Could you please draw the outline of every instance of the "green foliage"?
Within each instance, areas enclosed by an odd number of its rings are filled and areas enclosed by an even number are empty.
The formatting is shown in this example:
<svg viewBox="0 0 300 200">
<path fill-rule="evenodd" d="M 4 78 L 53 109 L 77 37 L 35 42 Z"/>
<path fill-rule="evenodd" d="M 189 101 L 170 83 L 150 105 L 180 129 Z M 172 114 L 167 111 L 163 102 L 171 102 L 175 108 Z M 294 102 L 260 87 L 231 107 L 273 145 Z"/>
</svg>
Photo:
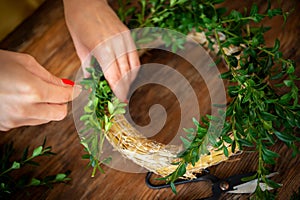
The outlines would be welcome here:
<svg viewBox="0 0 300 200">
<path fill-rule="evenodd" d="M 94 177 L 97 170 L 104 174 L 104 170 L 100 167 L 101 163 L 109 163 L 111 159 L 110 157 L 102 159 L 101 157 L 103 150 L 103 144 L 105 140 L 105 135 L 110 129 L 113 124 L 113 119 L 115 115 L 121 114 L 125 113 L 125 103 L 121 103 L 118 99 L 114 97 L 112 92 L 107 82 L 104 77 L 96 60 L 93 57 L 94 68 L 89 68 L 86 70 L 90 73 L 90 77 L 85 79 L 80 82 L 86 90 L 90 91 L 89 96 L 89 100 L 87 104 L 84 108 L 84 113 L 79 120 L 84 121 L 85 129 L 81 130 L 81 134 L 82 133 L 88 132 L 87 136 L 82 139 L 81 143 L 85 148 L 88 153 L 82 157 L 90 160 L 89 165 L 93 167 L 92 177 Z"/>
<path fill-rule="evenodd" d="M 183 175 L 188 162 L 194 165 L 202 154 L 208 154 L 207 145 L 211 145 L 228 156 L 228 150 L 225 144 L 230 144 L 233 152 L 249 147 L 258 152 L 257 179 L 274 188 L 280 186 L 265 177 L 269 172 L 267 165 L 275 165 L 278 154 L 269 149 L 277 142 L 281 141 L 294 151 L 293 156 L 300 152 L 296 144 L 300 139 L 295 133 L 299 132 L 300 120 L 299 89 L 295 83 L 300 80 L 295 73 L 295 62 L 289 59 L 285 59 L 280 51 L 280 41 L 276 39 L 273 46 L 269 47 L 265 45 L 264 33 L 271 29 L 260 24 L 264 19 L 282 15 L 285 23 L 289 12 L 285 12 L 280 8 L 271 9 L 271 1 L 268 1 L 268 8 L 260 14 L 258 5 L 253 4 L 250 10 L 245 9 L 241 12 L 234 10 L 227 12 L 226 8 L 215 5 L 224 1 L 220 0 L 173 0 L 169 1 L 159 0 L 140 0 L 139 8 L 133 8 L 129 1 L 125 4 L 120 4 L 119 14 L 129 28 L 154 27 L 168 28 L 186 34 L 193 30 L 205 33 L 209 42 L 208 48 L 212 49 L 216 40 L 219 51 L 218 56 L 225 60 L 229 70 L 220 76 L 231 83 L 227 90 L 231 100 L 225 112 L 226 119 L 220 138 L 214 138 L 214 134 L 208 131 L 208 127 L 213 126 L 212 119 L 217 116 L 207 116 L 198 122 L 194 120 L 195 129 L 185 129 L 188 134 L 186 138 L 181 138 L 186 149 L 177 156 L 182 159 L 178 164 L 178 168 L 171 174 L 164 179 L 171 184 L 173 191 L 177 191 L 173 182 Z M 222 48 L 233 45 L 241 47 L 239 60 L 234 55 L 226 55 Z M 262 191 L 258 185 L 255 193 L 257 199 L 274 198 L 269 191 Z M 163 36 L 166 45 L 172 45 L 172 49 L 176 50 L 183 43 L 169 39 L 171 37 Z M 227 40 L 221 41 L 218 33 L 223 33 Z M 283 94 L 278 93 L 283 87 L 287 91 Z M 127 8 L 131 11 L 124 12 Z M 272 81 L 276 81 L 275 86 Z"/>
<path fill-rule="evenodd" d="M 64 183 L 71 180 L 68 176 L 70 173 L 70 171 L 52 176 L 47 176 L 43 178 L 32 177 L 26 174 L 25 174 L 17 178 L 11 174 L 15 171 L 22 171 L 24 166 L 30 165 L 33 166 L 39 166 L 39 164 L 33 160 L 38 157 L 55 155 L 55 153 L 51 152 L 51 146 L 45 147 L 46 140 L 45 138 L 43 145 L 40 146 L 34 149 L 31 155 L 28 154 L 29 148 L 28 146 L 24 151 L 21 159 L 17 160 L 11 160 L 14 155 L 14 149 L 12 143 L 6 145 L 1 149 L 0 160 L 1 165 L 0 166 L 0 199 L 10 199 L 15 194 L 30 187 L 37 186 L 46 186 L 51 188 L 54 183 Z"/>
</svg>

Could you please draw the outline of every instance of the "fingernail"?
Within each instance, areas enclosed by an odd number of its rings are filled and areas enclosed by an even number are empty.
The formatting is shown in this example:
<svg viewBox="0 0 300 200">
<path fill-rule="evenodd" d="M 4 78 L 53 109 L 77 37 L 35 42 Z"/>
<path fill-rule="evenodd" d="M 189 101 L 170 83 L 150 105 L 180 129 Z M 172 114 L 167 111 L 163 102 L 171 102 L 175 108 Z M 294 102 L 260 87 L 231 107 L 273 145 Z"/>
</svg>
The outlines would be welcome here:
<svg viewBox="0 0 300 200">
<path fill-rule="evenodd" d="M 75 83 L 72 81 L 68 79 L 61 79 L 63 83 L 69 85 L 74 86 Z"/>
</svg>

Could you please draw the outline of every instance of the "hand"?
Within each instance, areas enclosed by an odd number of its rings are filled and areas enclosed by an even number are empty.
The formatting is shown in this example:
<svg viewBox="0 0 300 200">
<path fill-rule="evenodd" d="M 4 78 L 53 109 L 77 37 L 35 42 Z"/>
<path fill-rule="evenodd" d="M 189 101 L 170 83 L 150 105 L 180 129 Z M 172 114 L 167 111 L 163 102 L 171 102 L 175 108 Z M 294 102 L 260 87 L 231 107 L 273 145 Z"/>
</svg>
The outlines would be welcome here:
<svg viewBox="0 0 300 200">
<path fill-rule="evenodd" d="M 129 30 L 120 20 L 105 0 L 64 0 L 64 4 L 66 21 L 78 55 L 82 63 L 84 63 L 91 51 L 101 66 L 105 76 L 116 96 L 121 100 L 126 100 L 126 96 L 131 83 L 135 78 L 140 64 L 137 52 Z"/>
<path fill-rule="evenodd" d="M 6 131 L 13 128 L 28 125 L 36 125 L 46 123 L 53 120 L 55 121 L 62 120 L 67 114 L 67 102 L 78 96 L 81 91 L 80 87 L 74 85 L 74 96 L 72 96 L 73 90 L 72 86 L 64 84 L 61 79 L 54 76 L 37 63 L 35 59 L 29 55 L 0 50 L 0 63 L 1 61 L 0 71 L 0 131 Z"/>
</svg>

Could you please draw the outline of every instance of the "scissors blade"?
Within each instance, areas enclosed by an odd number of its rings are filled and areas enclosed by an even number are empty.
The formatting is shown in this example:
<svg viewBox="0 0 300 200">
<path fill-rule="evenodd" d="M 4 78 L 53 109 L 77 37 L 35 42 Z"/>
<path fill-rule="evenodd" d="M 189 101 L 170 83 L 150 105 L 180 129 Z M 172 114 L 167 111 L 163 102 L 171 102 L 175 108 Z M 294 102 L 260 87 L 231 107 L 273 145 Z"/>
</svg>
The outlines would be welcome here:
<svg viewBox="0 0 300 200">
<path fill-rule="evenodd" d="M 256 189 L 257 185 L 257 179 L 256 179 L 249 181 L 233 187 L 233 190 L 228 191 L 227 193 L 238 194 L 243 194 L 248 193 L 246 194 L 254 193 Z M 268 184 L 263 183 L 259 183 L 259 185 L 263 191 L 266 190 L 270 190 L 275 189 L 266 185 Z M 275 172 L 265 176 L 268 178 L 272 177 L 280 173 L 276 172 Z"/>
</svg>

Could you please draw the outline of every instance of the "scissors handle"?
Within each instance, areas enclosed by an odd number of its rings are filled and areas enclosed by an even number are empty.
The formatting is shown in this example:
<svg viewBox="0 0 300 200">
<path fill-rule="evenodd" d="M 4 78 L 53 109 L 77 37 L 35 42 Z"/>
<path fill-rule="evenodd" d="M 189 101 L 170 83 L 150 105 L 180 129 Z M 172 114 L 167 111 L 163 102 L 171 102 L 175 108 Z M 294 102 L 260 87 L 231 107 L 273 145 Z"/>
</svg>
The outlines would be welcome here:
<svg viewBox="0 0 300 200">
<path fill-rule="evenodd" d="M 209 197 L 205 198 L 197 199 L 200 200 L 217 200 L 220 198 L 221 194 L 226 192 L 229 191 L 234 190 L 234 187 L 243 183 L 244 183 L 243 178 L 252 176 L 257 173 L 256 172 L 252 172 L 244 174 L 234 175 L 224 179 L 220 179 L 217 177 L 209 173 L 209 170 L 205 170 L 200 176 L 194 179 L 188 180 L 190 179 L 181 179 L 174 182 L 175 185 L 177 185 L 195 182 L 203 181 L 210 182 L 212 185 L 212 191 L 213 195 Z M 148 172 L 145 181 L 147 186 L 152 189 L 159 189 L 171 187 L 170 184 L 165 183 L 161 184 L 153 184 L 151 181 L 152 172 Z"/>
<path fill-rule="evenodd" d="M 203 181 L 209 181 L 213 183 L 218 181 L 219 180 L 216 176 L 209 174 L 209 172 L 208 170 L 204 170 L 204 173 L 200 174 L 202 175 L 194 179 L 180 179 L 174 182 L 175 185 L 177 185 L 189 183 Z M 166 188 L 170 187 L 170 184 L 165 183 L 161 184 L 153 184 L 151 181 L 151 177 L 153 173 L 152 172 L 148 172 L 146 176 L 146 177 L 145 181 L 147 186 L 152 189 L 159 189 Z"/>
</svg>

